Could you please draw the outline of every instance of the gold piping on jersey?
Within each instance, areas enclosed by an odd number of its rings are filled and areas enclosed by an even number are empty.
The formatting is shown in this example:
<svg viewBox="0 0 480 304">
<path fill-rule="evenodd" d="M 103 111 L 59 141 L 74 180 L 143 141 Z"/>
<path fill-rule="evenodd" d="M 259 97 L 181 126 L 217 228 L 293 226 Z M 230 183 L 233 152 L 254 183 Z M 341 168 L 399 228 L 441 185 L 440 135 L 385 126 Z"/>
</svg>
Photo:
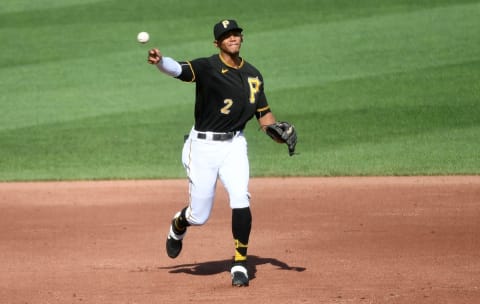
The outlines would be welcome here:
<svg viewBox="0 0 480 304">
<path fill-rule="evenodd" d="M 189 67 L 192 72 L 193 77 L 192 78 L 190 81 L 191 82 L 195 82 L 196 78 L 195 72 L 192 66 L 190 61 L 186 61 L 186 63 L 187 63 Z"/>
<path fill-rule="evenodd" d="M 243 67 L 244 63 L 243 57 L 242 59 L 240 56 L 241 61 L 240 65 L 238 67 L 232 66 L 225 62 L 220 54 L 218 55 L 220 59 L 222 62 L 223 63 L 227 66 L 234 69 L 238 69 L 242 67 Z"/>
<path fill-rule="evenodd" d="M 255 115 L 257 119 L 259 119 L 268 113 L 271 112 L 270 108 L 268 105 L 265 107 L 257 109 Z"/>
<path fill-rule="evenodd" d="M 257 109 L 257 112 L 262 112 L 269 109 L 271 107 L 267 106 L 262 108 Z"/>
</svg>

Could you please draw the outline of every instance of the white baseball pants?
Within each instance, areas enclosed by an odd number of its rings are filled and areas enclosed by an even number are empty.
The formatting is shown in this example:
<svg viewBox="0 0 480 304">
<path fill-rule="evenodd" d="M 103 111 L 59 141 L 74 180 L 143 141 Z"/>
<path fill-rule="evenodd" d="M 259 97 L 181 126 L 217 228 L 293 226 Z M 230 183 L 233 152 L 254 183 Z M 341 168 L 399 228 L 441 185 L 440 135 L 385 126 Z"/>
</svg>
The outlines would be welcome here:
<svg viewBox="0 0 480 304">
<path fill-rule="evenodd" d="M 192 225 L 202 225 L 207 222 L 212 210 L 214 201 L 217 180 L 220 179 L 224 186 L 228 194 L 231 208 L 245 208 L 250 206 L 250 196 L 248 192 L 249 172 L 249 164 L 247 152 L 247 143 L 245 138 L 243 132 L 238 132 L 231 140 L 219 141 L 211 139 L 213 132 L 200 132 L 207 133 L 206 139 L 198 139 L 198 132 L 192 129 L 187 140 L 185 141 L 182 153 L 182 161 L 187 173 L 189 180 L 189 191 L 190 199 L 189 206 L 186 211 L 186 217 L 188 222 Z"/>
</svg>

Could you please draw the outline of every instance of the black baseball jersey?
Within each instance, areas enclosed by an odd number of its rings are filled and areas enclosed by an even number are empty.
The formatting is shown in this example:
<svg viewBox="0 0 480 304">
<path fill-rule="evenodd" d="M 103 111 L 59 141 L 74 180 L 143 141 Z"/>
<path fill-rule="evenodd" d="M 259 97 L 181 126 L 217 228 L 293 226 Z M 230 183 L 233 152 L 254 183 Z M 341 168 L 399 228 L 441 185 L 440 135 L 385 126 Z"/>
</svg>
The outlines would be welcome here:
<svg viewBox="0 0 480 304">
<path fill-rule="evenodd" d="M 234 68 L 227 65 L 221 58 L 219 54 L 206 58 L 199 58 L 191 61 L 181 62 L 182 72 L 177 78 L 183 81 L 196 83 L 195 115 L 195 130 L 200 131 L 227 132 L 243 130 L 246 124 L 254 115 L 258 118 L 270 111 L 264 91 L 263 84 L 263 78 L 260 72 L 253 66 L 242 59 L 241 64 L 239 68 Z"/>
</svg>

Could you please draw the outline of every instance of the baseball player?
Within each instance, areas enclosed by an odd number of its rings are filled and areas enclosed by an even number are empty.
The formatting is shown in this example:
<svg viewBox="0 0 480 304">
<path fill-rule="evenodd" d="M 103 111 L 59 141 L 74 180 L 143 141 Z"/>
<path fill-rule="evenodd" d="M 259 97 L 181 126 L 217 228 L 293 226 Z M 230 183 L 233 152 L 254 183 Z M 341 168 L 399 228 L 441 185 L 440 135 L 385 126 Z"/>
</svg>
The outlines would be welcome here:
<svg viewBox="0 0 480 304">
<path fill-rule="evenodd" d="M 189 204 L 174 215 L 166 241 L 166 250 L 169 257 L 176 258 L 182 250 L 182 242 L 189 226 L 199 226 L 205 224 L 209 218 L 213 205 L 217 180 L 220 179 L 228 193 L 232 216 L 231 221 L 235 250 L 231 271 L 233 286 L 249 286 L 247 266 L 247 254 L 252 218 L 250 207 L 250 196 L 248 191 L 249 173 L 249 163 L 247 153 L 247 144 L 243 131 L 247 122 L 255 116 L 263 130 L 267 132 L 274 140 L 287 144 L 292 155 L 296 144 L 296 132 L 293 126 L 285 122 L 277 122 L 270 108 L 265 95 L 262 75 L 256 68 L 239 56 L 243 39 L 242 30 L 235 20 L 223 20 L 213 26 L 214 45 L 220 52 L 209 57 L 180 62 L 165 56 L 156 48 L 149 50 L 148 61 L 162 72 L 185 82 L 196 82 L 194 124 L 183 146 L 182 159 L 189 181 Z"/>
</svg>

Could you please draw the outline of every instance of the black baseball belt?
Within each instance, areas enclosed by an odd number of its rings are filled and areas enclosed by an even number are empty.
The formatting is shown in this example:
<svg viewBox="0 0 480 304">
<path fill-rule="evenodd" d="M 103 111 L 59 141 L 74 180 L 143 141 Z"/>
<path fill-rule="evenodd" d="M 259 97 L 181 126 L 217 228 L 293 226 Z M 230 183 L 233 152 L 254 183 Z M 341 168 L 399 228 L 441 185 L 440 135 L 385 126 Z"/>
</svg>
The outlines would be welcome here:
<svg viewBox="0 0 480 304">
<path fill-rule="evenodd" d="M 211 140 L 216 141 L 224 141 L 233 139 L 233 137 L 239 132 L 227 132 L 225 133 L 215 133 L 211 135 Z M 207 133 L 198 132 L 197 134 L 197 138 L 200 139 L 207 139 Z"/>
</svg>

